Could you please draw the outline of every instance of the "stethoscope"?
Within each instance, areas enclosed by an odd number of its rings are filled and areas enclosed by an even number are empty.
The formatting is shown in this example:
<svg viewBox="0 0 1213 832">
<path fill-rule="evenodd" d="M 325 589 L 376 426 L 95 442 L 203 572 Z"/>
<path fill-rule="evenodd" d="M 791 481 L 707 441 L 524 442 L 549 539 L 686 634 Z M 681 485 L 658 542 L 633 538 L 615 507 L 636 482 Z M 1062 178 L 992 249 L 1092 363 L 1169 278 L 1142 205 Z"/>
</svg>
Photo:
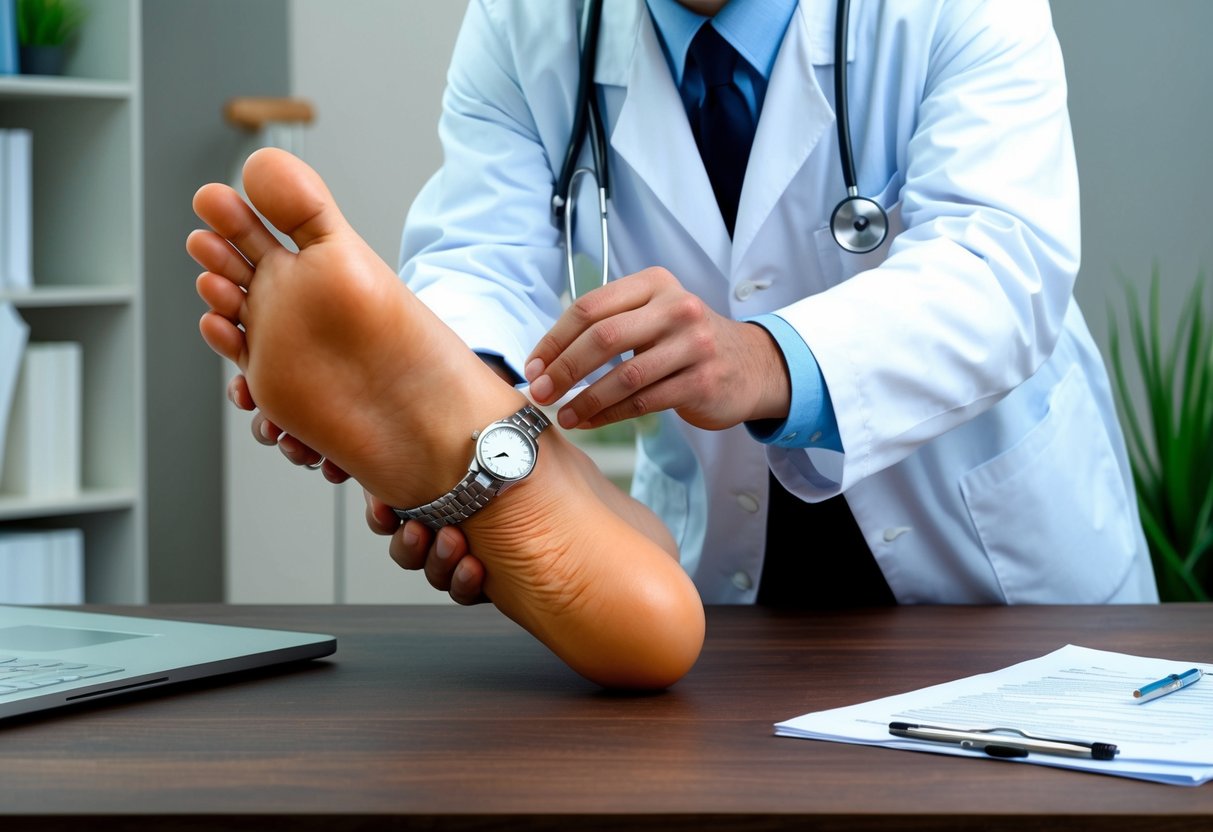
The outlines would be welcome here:
<svg viewBox="0 0 1213 832">
<path fill-rule="evenodd" d="M 571 137 L 560 175 L 555 183 L 552 200 L 553 220 L 563 232 L 570 299 L 577 297 L 574 275 L 573 238 L 574 217 L 573 195 L 581 177 L 590 176 L 597 185 L 599 223 L 601 227 L 601 282 L 604 286 L 608 279 L 608 252 L 607 205 L 610 195 L 607 141 L 596 96 L 593 92 L 593 77 L 603 0 L 590 0 L 580 60 L 577 103 Z M 831 230 L 836 243 L 845 251 L 860 254 L 875 250 L 884 242 L 888 232 L 888 219 L 885 211 L 875 200 L 859 194 L 849 126 L 847 103 L 847 45 L 849 0 L 838 0 L 836 14 L 834 83 L 837 133 L 846 197 L 836 205 L 831 217 Z M 577 167 L 577 160 L 588 135 L 591 141 L 593 168 Z"/>
</svg>

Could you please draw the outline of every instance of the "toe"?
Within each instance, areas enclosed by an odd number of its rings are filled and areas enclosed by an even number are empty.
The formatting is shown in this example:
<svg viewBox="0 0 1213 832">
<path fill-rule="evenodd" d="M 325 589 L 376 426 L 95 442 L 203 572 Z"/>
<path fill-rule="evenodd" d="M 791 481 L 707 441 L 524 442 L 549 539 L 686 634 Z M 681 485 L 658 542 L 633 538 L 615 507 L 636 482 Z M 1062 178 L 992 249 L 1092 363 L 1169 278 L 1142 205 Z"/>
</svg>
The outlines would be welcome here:
<svg viewBox="0 0 1213 832">
<path fill-rule="evenodd" d="M 289 236 L 301 250 L 313 242 L 345 227 L 345 222 L 330 192 L 318 174 L 298 157 L 278 148 L 262 148 L 250 156 L 243 169 L 244 188 L 250 200 L 260 213 L 279 230 Z"/>
<path fill-rule="evenodd" d="M 278 240 L 237 192 L 226 185 L 212 183 L 203 186 L 195 194 L 193 204 L 195 212 L 214 232 L 227 241 L 250 263 L 255 267 L 268 252 L 283 248 Z"/>
<path fill-rule="evenodd" d="M 227 388 L 227 394 L 230 401 L 241 410 L 250 411 L 254 410 L 256 406 L 255 402 L 249 390 L 246 378 L 242 375 L 238 374 L 231 379 Z"/>
<path fill-rule="evenodd" d="M 212 310 L 235 324 L 240 323 L 243 319 L 247 295 L 236 284 L 225 278 L 210 272 L 204 272 L 197 278 L 196 287 L 198 294 Z"/>
<path fill-rule="evenodd" d="M 186 248 L 191 257 L 208 271 L 224 277 L 242 287 L 247 288 L 255 272 L 247 260 L 222 237 L 210 230 L 195 230 L 187 237 Z"/>
<path fill-rule="evenodd" d="M 217 354 L 233 362 L 243 371 L 247 368 L 247 343 L 243 332 L 230 321 L 215 312 L 208 312 L 201 317 L 199 328 L 203 339 Z"/>
</svg>

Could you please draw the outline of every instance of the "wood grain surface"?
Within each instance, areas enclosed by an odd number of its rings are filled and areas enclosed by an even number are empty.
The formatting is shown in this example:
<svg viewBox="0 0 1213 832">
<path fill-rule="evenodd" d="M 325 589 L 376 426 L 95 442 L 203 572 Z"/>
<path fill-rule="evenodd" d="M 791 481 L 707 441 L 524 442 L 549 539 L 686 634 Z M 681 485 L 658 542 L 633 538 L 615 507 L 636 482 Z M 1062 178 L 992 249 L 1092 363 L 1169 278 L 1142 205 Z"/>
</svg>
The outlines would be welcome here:
<svg viewBox="0 0 1213 832">
<path fill-rule="evenodd" d="M 802 713 L 850 704 L 997 669 L 1070 644 L 1196 662 L 1213 662 L 1213 605 L 1026 607 L 910 607 L 828 613 L 777 612 L 749 607 L 709 607 L 707 643 L 699 663 L 678 685 L 657 695 L 610 694 L 576 676 L 532 638 L 490 607 L 340 606 L 291 607 L 215 606 L 88 607 L 92 610 L 334 633 L 338 652 L 328 659 L 102 702 L 49 716 L 0 722 L 0 827 L 7 830 L 384 829 L 1014 829 L 1187 830 L 1213 828 L 1213 787 L 1185 788 L 983 758 L 966 758 L 775 737 L 773 723 Z"/>
</svg>

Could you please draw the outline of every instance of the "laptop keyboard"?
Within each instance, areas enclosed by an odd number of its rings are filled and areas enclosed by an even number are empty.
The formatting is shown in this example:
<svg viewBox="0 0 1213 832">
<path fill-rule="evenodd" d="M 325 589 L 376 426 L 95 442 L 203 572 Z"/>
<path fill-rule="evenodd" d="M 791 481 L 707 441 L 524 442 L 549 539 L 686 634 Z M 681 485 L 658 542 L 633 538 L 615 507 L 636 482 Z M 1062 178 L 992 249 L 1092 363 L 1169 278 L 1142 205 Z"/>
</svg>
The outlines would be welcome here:
<svg viewBox="0 0 1213 832">
<path fill-rule="evenodd" d="M 49 687 L 54 685 L 71 683 L 81 679 L 121 672 L 122 668 L 109 666 L 23 657 L 0 652 L 0 696 Z"/>
</svg>

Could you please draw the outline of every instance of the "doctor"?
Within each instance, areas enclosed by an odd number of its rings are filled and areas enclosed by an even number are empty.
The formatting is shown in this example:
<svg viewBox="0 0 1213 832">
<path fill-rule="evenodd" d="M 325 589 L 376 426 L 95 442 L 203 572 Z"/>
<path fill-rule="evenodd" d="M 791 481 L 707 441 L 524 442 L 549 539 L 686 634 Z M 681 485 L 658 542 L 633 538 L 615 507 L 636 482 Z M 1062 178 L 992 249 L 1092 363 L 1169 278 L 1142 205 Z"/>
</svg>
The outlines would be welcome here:
<svg viewBox="0 0 1213 832">
<path fill-rule="evenodd" d="M 574 430 L 656 412 L 656 427 L 640 434 L 633 492 L 663 517 L 705 602 L 793 604 L 1150 602 L 1157 596 L 1105 368 L 1072 293 L 1079 262 L 1079 202 L 1062 60 L 1046 3 L 854 0 L 839 31 L 831 0 L 607 0 L 602 9 L 593 77 L 597 108 L 609 143 L 609 284 L 562 309 L 565 249 L 550 206 L 578 107 L 580 2 L 472 0 L 454 52 L 440 127 L 446 162 L 413 205 L 404 234 L 402 278 L 478 353 L 550 405 L 585 379 L 593 383 L 558 409 L 558 423 Z M 393 536 L 392 557 L 465 603 L 478 597 L 481 568 L 454 528 L 434 536 L 413 522 L 398 530 L 383 506 L 371 501 L 371 526 Z M 876 202 L 889 228 L 876 249 L 859 252 L 840 246 L 830 223 L 848 193 Z M 754 124 L 752 138 L 735 138 L 710 111 L 738 112 L 738 100 Z M 846 66 L 847 140 L 839 133 L 838 65 Z M 722 41 L 738 58 L 722 83 L 714 63 Z M 591 166 L 593 140 L 586 140 L 579 161 Z"/>
</svg>

